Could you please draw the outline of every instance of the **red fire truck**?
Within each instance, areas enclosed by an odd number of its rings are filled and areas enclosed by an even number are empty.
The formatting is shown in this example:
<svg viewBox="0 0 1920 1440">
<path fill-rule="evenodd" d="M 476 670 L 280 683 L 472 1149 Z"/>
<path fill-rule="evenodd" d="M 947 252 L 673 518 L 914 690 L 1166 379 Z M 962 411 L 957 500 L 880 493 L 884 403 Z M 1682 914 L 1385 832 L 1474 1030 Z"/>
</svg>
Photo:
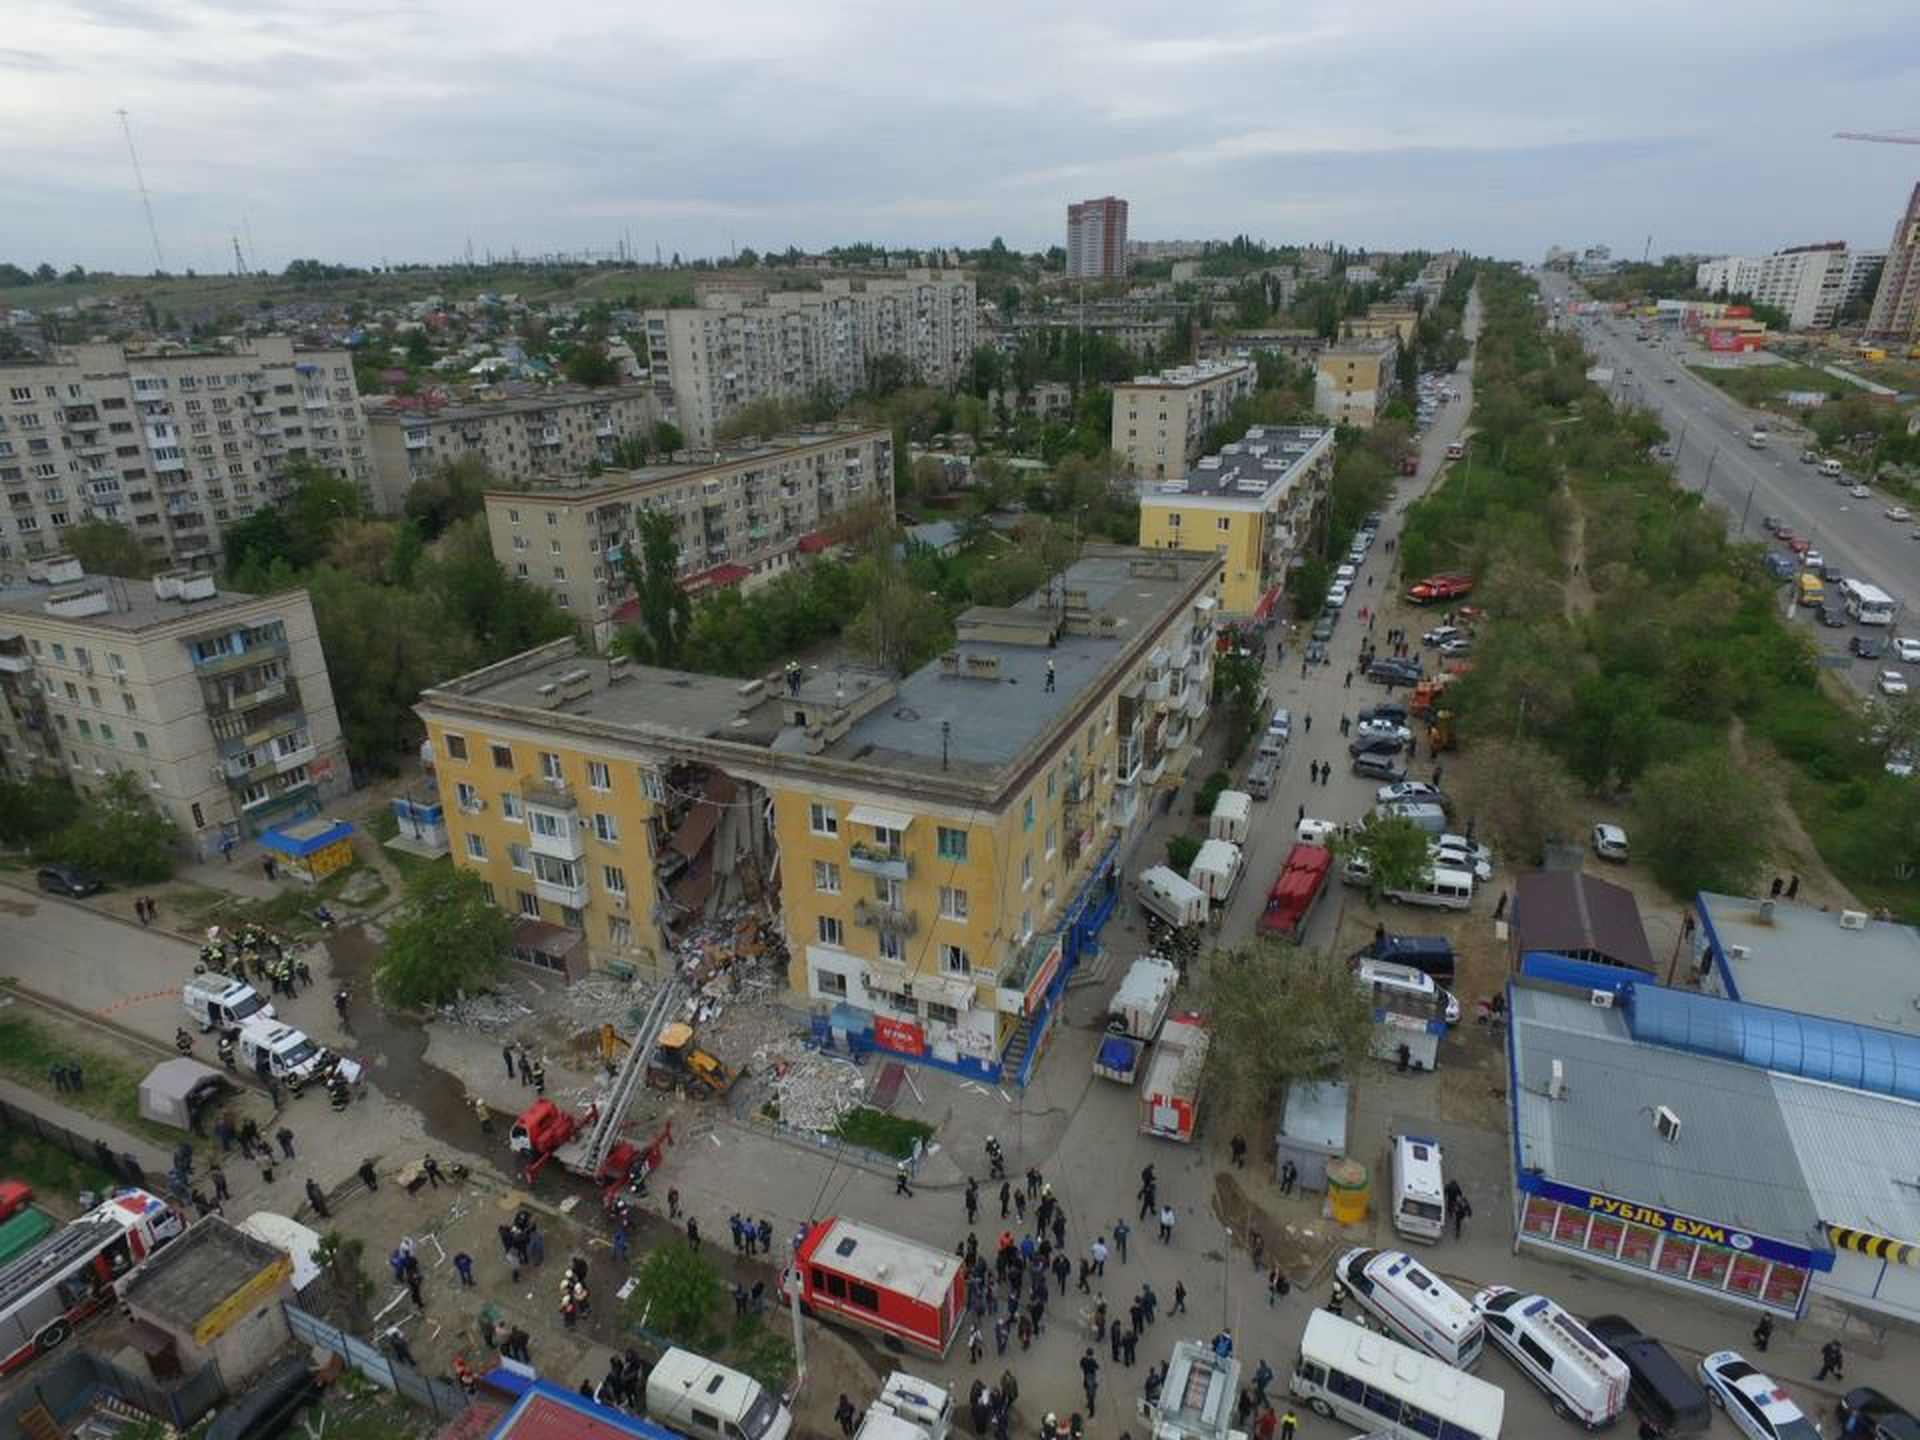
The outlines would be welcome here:
<svg viewBox="0 0 1920 1440">
<path fill-rule="evenodd" d="M 1196 1011 L 1170 1016 L 1164 1024 L 1142 1087 L 1140 1102 L 1140 1128 L 1143 1133 L 1186 1143 L 1192 1142 L 1197 1124 L 1200 1091 L 1210 1040 L 1206 1017 Z"/>
<path fill-rule="evenodd" d="M 803 1313 L 875 1330 L 939 1357 L 946 1354 L 966 1316 L 967 1284 L 960 1256 L 853 1220 L 835 1217 L 814 1224 L 798 1248 Z M 781 1296 L 791 1299 L 784 1275 Z"/>
<path fill-rule="evenodd" d="M 1317 899 L 1325 891 L 1332 867 L 1332 854 L 1326 847 L 1297 843 L 1290 852 L 1283 868 L 1273 885 L 1258 927 L 1261 934 L 1297 941 L 1302 937 L 1307 920 Z"/>
</svg>

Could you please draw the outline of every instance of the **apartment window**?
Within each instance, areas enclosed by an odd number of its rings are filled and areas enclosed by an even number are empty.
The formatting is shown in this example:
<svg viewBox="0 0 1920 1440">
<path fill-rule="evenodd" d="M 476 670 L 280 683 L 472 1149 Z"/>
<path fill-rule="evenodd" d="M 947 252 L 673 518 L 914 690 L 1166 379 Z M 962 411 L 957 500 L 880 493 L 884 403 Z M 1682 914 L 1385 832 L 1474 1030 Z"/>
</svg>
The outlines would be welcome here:
<svg viewBox="0 0 1920 1440">
<path fill-rule="evenodd" d="M 816 835 L 837 836 L 838 832 L 837 814 L 832 807 L 818 803 L 811 803 L 809 807 L 810 830 Z"/>
<path fill-rule="evenodd" d="M 1033 879 L 1033 868 L 1031 851 L 1022 857 L 1021 883 L 1023 889 L 1031 886 Z"/>
<path fill-rule="evenodd" d="M 1057 849 L 1057 826 L 1049 823 L 1045 832 L 1045 854 L 1050 860 Z"/>
<path fill-rule="evenodd" d="M 500 799 L 502 818 L 515 822 L 523 822 L 525 813 L 521 798 L 516 792 L 501 792 Z"/>
<path fill-rule="evenodd" d="M 610 790 L 611 786 L 610 768 L 603 762 L 589 761 L 587 765 L 587 774 L 590 787 L 595 790 L 605 792 Z"/>
<path fill-rule="evenodd" d="M 848 993 L 847 977 L 842 973 L 822 968 L 815 971 L 816 987 L 821 994 L 845 997 Z"/>
<path fill-rule="evenodd" d="M 608 936 L 610 946 L 617 949 L 626 949 L 632 946 L 632 922 L 624 917 L 611 917 L 608 924 Z"/>
<path fill-rule="evenodd" d="M 945 972 L 950 974 L 971 975 L 970 955 L 966 949 L 957 945 L 943 944 L 939 947 L 942 967 Z"/>
<path fill-rule="evenodd" d="M 549 510 L 545 512 L 545 523 L 550 526 L 556 526 L 558 522 L 557 512 Z"/>
<path fill-rule="evenodd" d="M 905 962 L 905 947 L 903 938 L 892 931 L 881 931 L 878 936 L 878 955 L 882 960 L 897 964 Z"/>
<path fill-rule="evenodd" d="M 540 907 L 537 894 L 522 890 L 516 892 L 519 913 L 522 917 L 540 919 Z"/>
<path fill-rule="evenodd" d="M 1035 827 L 1035 799 L 1030 795 L 1025 800 L 1023 810 L 1023 829 L 1029 832 Z"/>
<path fill-rule="evenodd" d="M 137 750 L 144 752 L 150 749 L 148 737 L 145 732 L 134 731 L 134 738 Z"/>
<path fill-rule="evenodd" d="M 191 819 L 195 829 L 204 828 L 205 822 L 201 803 L 195 802 L 191 806 Z"/>
<path fill-rule="evenodd" d="M 476 833 L 468 832 L 465 837 L 466 850 L 470 859 L 484 861 L 489 857 L 483 837 Z"/>
<path fill-rule="evenodd" d="M 844 928 L 841 919 L 829 916 L 819 916 L 817 920 L 817 935 L 820 943 L 837 948 L 843 946 Z"/>
<path fill-rule="evenodd" d="M 457 805 L 463 812 L 475 813 L 484 807 L 477 787 L 463 782 L 456 784 Z"/>
<path fill-rule="evenodd" d="M 447 756 L 450 759 L 465 762 L 469 757 L 468 748 L 466 738 L 461 735 L 448 733 L 443 737 Z"/>
<path fill-rule="evenodd" d="M 1046 795 L 1050 800 L 1056 796 L 1059 767 L 1057 766 L 1049 770 L 1046 781 Z"/>
<path fill-rule="evenodd" d="M 554 556 L 560 556 L 562 553 L 562 544 L 557 538 L 550 540 L 550 554 Z"/>
<path fill-rule="evenodd" d="M 949 861 L 966 862 L 968 854 L 966 830 L 937 826 L 937 852 L 940 859 Z"/>
<path fill-rule="evenodd" d="M 106 743 L 111 744 L 116 743 L 114 733 L 110 725 L 104 722 L 100 723 L 100 733 L 102 740 Z"/>
<path fill-rule="evenodd" d="M 530 826 L 533 833 L 544 838 L 561 838 L 566 828 L 558 815 L 546 810 L 536 810 L 531 813 Z"/>
<path fill-rule="evenodd" d="M 606 889 L 613 894 L 623 895 L 627 893 L 627 885 L 624 871 L 621 867 L 609 865 L 603 867 L 603 882 Z"/>
<path fill-rule="evenodd" d="M 1021 923 L 1019 937 L 1022 941 L 1028 938 L 1033 934 L 1033 921 L 1032 910 L 1029 908 L 1022 911 Z"/>
<path fill-rule="evenodd" d="M 531 864 L 527 847 L 516 843 L 509 843 L 507 852 L 511 867 L 517 871 L 530 872 Z"/>
<path fill-rule="evenodd" d="M 539 757 L 542 774 L 548 782 L 562 783 L 564 779 L 560 757 L 554 752 L 540 752 Z"/>
<path fill-rule="evenodd" d="M 927 1020 L 940 1022 L 950 1026 L 958 1024 L 959 1014 L 957 1008 L 929 1000 L 926 1009 Z"/>
<path fill-rule="evenodd" d="M 593 818 L 595 834 L 600 841 L 610 844 L 617 844 L 619 840 L 619 828 L 617 816 L 602 812 L 596 812 Z"/>
<path fill-rule="evenodd" d="M 666 791 L 664 783 L 657 772 L 643 768 L 639 772 L 642 794 L 647 801 L 656 805 L 665 803 Z"/>
<path fill-rule="evenodd" d="M 837 863 L 826 861 L 815 861 L 813 866 L 814 878 L 814 888 L 821 893 L 838 894 L 842 892 L 840 868 Z"/>
<path fill-rule="evenodd" d="M 968 917 L 969 909 L 968 891 L 961 887 L 941 886 L 939 893 L 940 916 L 944 919 L 965 921 Z"/>
<path fill-rule="evenodd" d="M 508 745 L 494 743 L 489 746 L 493 766 L 497 769 L 510 770 L 514 769 L 514 758 L 512 750 Z"/>
<path fill-rule="evenodd" d="M 1169 512 L 1168 519 L 1169 528 L 1177 530 L 1181 527 L 1181 515 L 1177 512 Z"/>
</svg>

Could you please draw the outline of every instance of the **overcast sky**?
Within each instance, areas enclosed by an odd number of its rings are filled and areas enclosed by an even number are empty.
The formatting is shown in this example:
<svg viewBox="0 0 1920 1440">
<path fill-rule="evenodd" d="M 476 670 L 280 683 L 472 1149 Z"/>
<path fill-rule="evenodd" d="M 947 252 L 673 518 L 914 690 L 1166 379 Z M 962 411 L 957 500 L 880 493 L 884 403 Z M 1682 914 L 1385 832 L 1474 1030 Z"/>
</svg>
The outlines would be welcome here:
<svg viewBox="0 0 1920 1440">
<path fill-rule="evenodd" d="M 1920 11 L 1914 0 L 1606 0 L 1372 0 L 917 4 L 781 0 L 496 3 L 492 0 L 21 0 L 0 40 L 0 132 L 8 202 L 0 211 L 0 259 L 146 270 L 154 259 L 116 109 L 129 111 L 169 268 L 231 269 L 231 234 L 249 232 L 256 263 L 276 270 L 298 255 L 355 263 L 617 245 L 693 256 L 861 239 L 903 244 L 1060 244 L 1067 200 L 1112 192 L 1130 199 L 1133 239 L 1226 236 L 1467 250 L 1536 260 L 1547 244 L 1610 243 L 1617 252 L 1755 251 L 1830 238 L 1883 247 L 1920 168 L 1920 149 L 1832 141 L 1836 129 L 1920 131 Z"/>
</svg>

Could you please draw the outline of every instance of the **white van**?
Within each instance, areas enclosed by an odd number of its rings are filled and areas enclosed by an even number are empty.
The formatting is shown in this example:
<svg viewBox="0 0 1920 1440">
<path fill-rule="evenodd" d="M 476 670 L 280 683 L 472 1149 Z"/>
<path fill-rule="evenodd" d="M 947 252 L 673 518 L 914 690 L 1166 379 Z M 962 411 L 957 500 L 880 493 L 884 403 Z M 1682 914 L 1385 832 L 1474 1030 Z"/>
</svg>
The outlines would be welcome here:
<svg viewBox="0 0 1920 1440">
<path fill-rule="evenodd" d="M 259 1240 L 288 1254 L 292 1262 L 292 1281 L 295 1291 L 302 1291 L 321 1277 L 321 1267 L 316 1258 L 324 1239 L 317 1231 L 288 1217 L 266 1211 L 256 1211 L 236 1227 Z"/>
<path fill-rule="evenodd" d="M 1239 847 L 1228 841 L 1220 839 L 1210 839 L 1203 842 L 1190 868 L 1188 878 L 1191 884 L 1199 889 L 1214 903 L 1223 904 L 1229 899 L 1241 873 L 1242 857 Z"/>
<path fill-rule="evenodd" d="M 1209 837 L 1227 841 L 1243 846 L 1249 837 L 1251 826 L 1252 796 L 1245 791 L 1224 790 L 1219 793 L 1210 820 Z"/>
<path fill-rule="evenodd" d="M 1461 1369 L 1473 1369 L 1481 1356 L 1485 1331 L 1479 1315 L 1465 1298 L 1423 1268 L 1409 1253 L 1360 1247 L 1344 1253 L 1336 1263 L 1334 1274 L 1360 1306 L 1382 1322 L 1390 1334 Z"/>
<path fill-rule="evenodd" d="M 1394 1139 L 1392 1166 L 1393 1197 L 1392 1220 L 1396 1232 L 1413 1239 L 1430 1242 L 1443 1238 L 1446 1218 L 1441 1146 L 1429 1137 L 1399 1136 Z"/>
<path fill-rule="evenodd" d="M 1460 1018 L 1460 1007 L 1456 995 L 1441 987 L 1429 974 L 1409 966 L 1364 956 L 1355 963 L 1354 974 L 1356 982 L 1371 994 L 1376 991 L 1397 999 L 1403 999 L 1443 1017 L 1449 1025 L 1457 1024 Z"/>
<path fill-rule="evenodd" d="M 1174 927 L 1187 927 L 1202 924 L 1207 917 L 1207 898 L 1204 892 L 1167 866 L 1155 866 L 1141 872 L 1136 881 L 1136 894 L 1145 909 Z"/>
<path fill-rule="evenodd" d="M 282 1082 L 296 1076 L 302 1083 L 316 1079 L 327 1060 L 326 1052 L 301 1031 L 265 1017 L 256 1017 L 239 1028 L 238 1048 L 241 1062 L 256 1073 L 261 1073 L 264 1058 L 266 1072 Z"/>
<path fill-rule="evenodd" d="M 1338 836 L 1343 828 L 1339 822 L 1309 816 L 1305 816 L 1298 821 L 1295 834 L 1296 843 L 1328 847 L 1330 839 Z"/>
<path fill-rule="evenodd" d="M 1335 573 L 1335 584 L 1350 587 L 1356 575 L 1356 567 L 1350 563 L 1339 566 Z"/>
<path fill-rule="evenodd" d="M 214 971 L 205 971 L 191 976 L 183 986 L 182 1005 L 202 1031 L 223 1030 L 239 1026 L 255 1016 L 270 1018 L 275 1014 L 274 1007 L 245 982 Z"/>
<path fill-rule="evenodd" d="M 1434 868 L 1427 871 L 1420 882 L 1411 888 L 1385 890 L 1386 898 L 1399 903 L 1462 910 L 1470 908 L 1474 890 L 1474 876 L 1462 869 Z"/>
<path fill-rule="evenodd" d="M 1627 1365 L 1569 1313 L 1549 1298 L 1495 1285 L 1476 1293 L 1473 1303 L 1487 1331 L 1515 1363 L 1551 1398 L 1556 1413 L 1596 1430 L 1612 1423 L 1624 1410 L 1632 1377 Z"/>
<path fill-rule="evenodd" d="M 1446 812 L 1442 806 L 1429 800 L 1410 800 L 1391 801 L 1374 805 L 1375 813 L 1385 817 L 1405 819 L 1412 825 L 1433 835 L 1444 833 L 1447 825 Z"/>
<path fill-rule="evenodd" d="M 752 1377 L 682 1349 L 668 1349 L 648 1376 L 646 1390 L 648 1417 L 689 1437 L 709 1437 L 713 1440 L 784 1440 L 793 1427 L 790 1411 Z"/>
<path fill-rule="evenodd" d="M 1820 461 L 1817 468 L 1818 474 L 1823 477 L 1837 480 L 1843 477 L 1844 472 L 1842 462 L 1836 458 L 1825 458 Z"/>
<path fill-rule="evenodd" d="M 1256 756 L 1244 780 L 1245 792 L 1254 798 L 1264 800 L 1270 796 L 1275 782 L 1279 765 L 1279 756 L 1262 751 Z"/>
</svg>

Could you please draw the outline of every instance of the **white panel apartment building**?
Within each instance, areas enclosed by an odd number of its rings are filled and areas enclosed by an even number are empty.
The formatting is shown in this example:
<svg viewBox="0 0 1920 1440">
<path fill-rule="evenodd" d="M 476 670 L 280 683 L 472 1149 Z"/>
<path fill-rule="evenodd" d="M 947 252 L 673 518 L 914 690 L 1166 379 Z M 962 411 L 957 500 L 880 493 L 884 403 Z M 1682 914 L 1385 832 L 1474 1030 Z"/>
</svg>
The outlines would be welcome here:
<svg viewBox="0 0 1920 1440">
<path fill-rule="evenodd" d="M 974 281 L 957 271 L 917 270 L 898 277 L 829 280 L 817 291 L 773 291 L 737 283 L 696 287 L 696 306 L 645 311 L 646 355 L 652 385 L 691 446 L 711 446 L 717 426 L 756 400 L 800 400 L 822 385 L 841 398 L 867 383 L 869 362 L 884 354 L 903 355 L 928 385 L 951 386 L 964 377 L 979 335 Z"/>
<path fill-rule="evenodd" d="M 1257 389 L 1257 367 L 1249 360 L 1206 360 L 1113 386 L 1112 447 L 1126 459 L 1136 475 L 1150 481 L 1185 475 L 1188 463 L 1200 457 L 1207 434 L 1226 418 L 1234 403 Z"/>
<path fill-rule="evenodd" d="M 83 794 L 97 789 L 127 771 L 174 822 L 198 857 L 213 856 L 227 837 L 237 840 L 315 812 L 323 798 L 345 792 L 352 782 L 309 595 L 300 589 L 262 596 L 219 592 L 210 575 L 175 572 L 144 580 L 86 576 L 69 556 L 29 565 L 34 582 L 0 589 L 0 670 L 12 723 L 0 727 L 6 772 L 65 774 Z"/>
<path fill-rule="evenodd" d="M 1789 329 L 1830 329 L 1839 310 L 1863 293 L 1867 281 L 1887 258 L 1887 251 L 1850 251 L 1843 242 L 1788 248 L 1762 257 L 1731 256 L 1702 263 L 1696 268 L 1696 287 L 1712 295 L 1742 295 L 1785 312 Z"/>
<path fill-rule="evenodd" d="M 397 513 L 412 485 L 444 464 L 471 455 L 483 460 L 499 482 L 522 485 L 541 477 L 584 471 L 592 462 L 610 463 L 619 440 L 643 437 L 659 417 L 658 399 L 651 387 L 611 386 L 597 389 L 558 387 L 532 395 L 512 396 L 423 409 L 397 404 L 392 397 L 374 397 L 366 405 L 382 512 Z"/>
<path fill-rule="evenodd" d="M 285 337 L 263 337 L 221 352 L 133 351 L 111 343 L 60 347 L 50 363 L 0 365 L 0 561 L 59 553 L 64 529 L 94 516 L 131 527 L 157 557 L 206 569 L 217 562 L 222 528 L 285 492 L 285 465 L 298 457 L 316 462 L 353 481 L 376 501 L 372 458 L 350 359 L 344 351 L 300 351 Z"/>
</svg>

